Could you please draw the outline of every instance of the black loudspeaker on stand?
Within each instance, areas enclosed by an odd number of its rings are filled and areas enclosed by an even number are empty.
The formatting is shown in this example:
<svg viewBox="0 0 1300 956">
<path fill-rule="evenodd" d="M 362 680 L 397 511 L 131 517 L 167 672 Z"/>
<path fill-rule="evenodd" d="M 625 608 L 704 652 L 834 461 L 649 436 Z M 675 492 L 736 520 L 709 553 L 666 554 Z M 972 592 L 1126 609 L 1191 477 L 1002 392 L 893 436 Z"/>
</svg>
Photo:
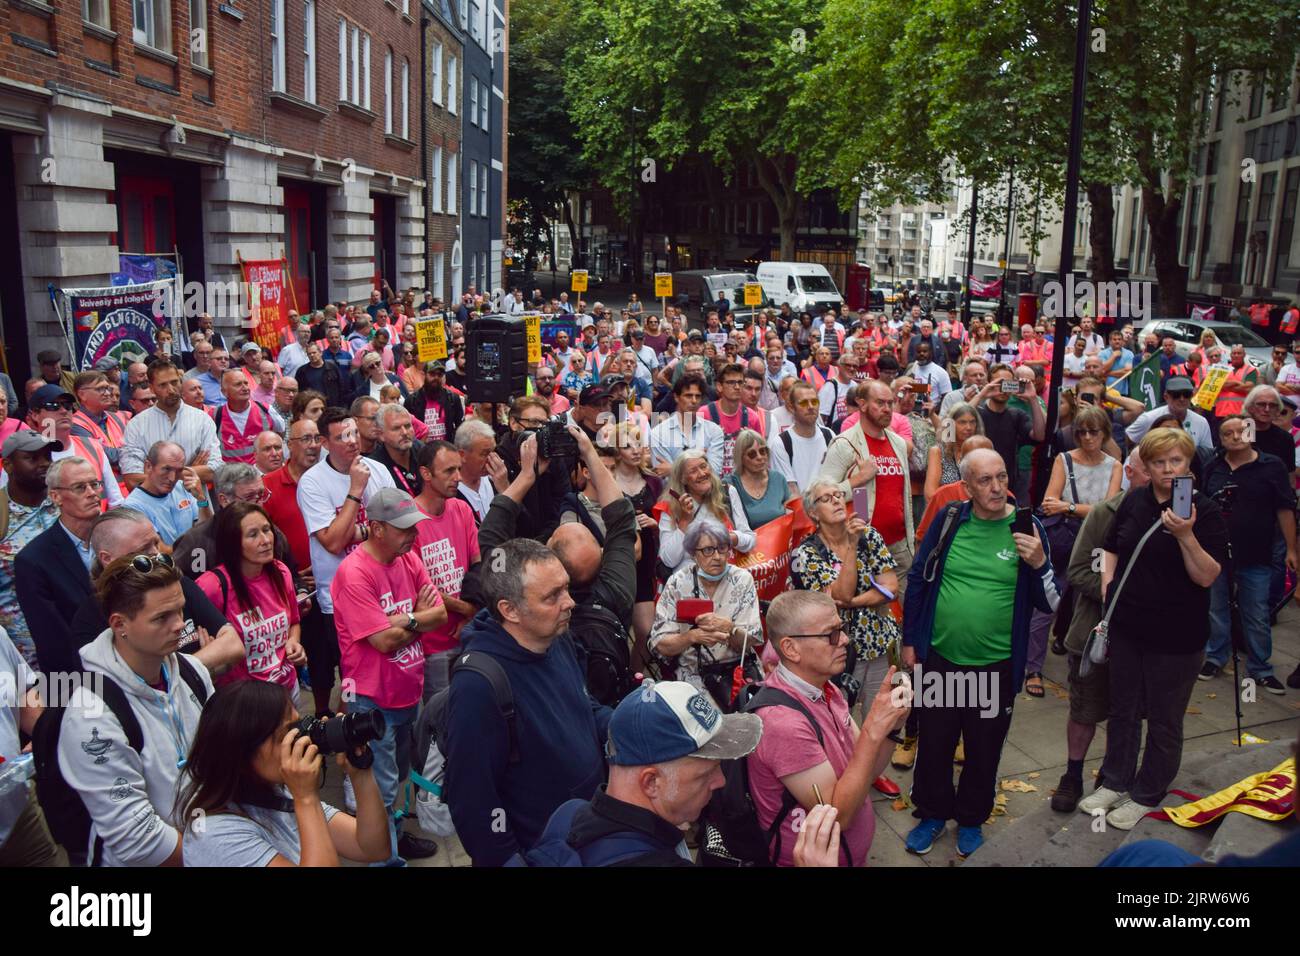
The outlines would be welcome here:
<svg viewBox="0 0 1300 956">
<path fill-rule="evenodd" d="M 471 403 L 507 403 L 512 397 L 525 394 L 528 369 L 525 325 L 522 318 L 496 314 L 470 320 L 466 331 L 467 389 L 468 398 Z"/>
</svg>

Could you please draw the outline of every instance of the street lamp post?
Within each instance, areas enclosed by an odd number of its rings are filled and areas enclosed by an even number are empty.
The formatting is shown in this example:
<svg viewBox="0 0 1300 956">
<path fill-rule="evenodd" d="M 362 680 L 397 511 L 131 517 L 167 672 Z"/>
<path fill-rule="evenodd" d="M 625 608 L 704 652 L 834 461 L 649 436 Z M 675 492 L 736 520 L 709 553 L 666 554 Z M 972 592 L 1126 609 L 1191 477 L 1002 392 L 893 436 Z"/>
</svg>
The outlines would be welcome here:
<svg viewBox="0 0 1300 956">
<path fill-rule="evenodd" d="M 963 305 L 962 321 L 965 328 L 969 328 L 971 320 L 971 301 L 972 291 L 971 280 L 973 272 L 976 237 L 978 202 L 978 183 L 972 179 L 971 190 L 970 221 L 965 269 L 966 273 L 965 280 L 966 294 Z"/>
<path fill-rule="evenodd" d="M 1008 179 L 1007 208 L 1005 230 L 1005 239 L 1002 274 L 999 299 L 999 316 L 1005 321 L 1006 317 L 1004 313 L 1011 243 L 1011 231 L 1014 197 L 1014 169 L 1015 163 L 1013 158 L 1009 166 Z"/>
<path fill-rule="evenodd" d="M 1072 96 L 1071 118 L 1058 278 L 1063 284 L 1068 272 L 1073 272 L 1075 238 L 1078 210 L 1078 201 L 1090 24 L 1092 0 L 1079 0 Z M 1045 426 L 1047 439 L 1055 433 L 1059 410 L 1059 387 L 1064 371 L 1065 346 L 1069 333 L 1068 307 L 1063 303 L 1055 322 L 1050 392 Z M 1032 501 L 1041 502 L 1048 480 L 1048 441 L 1036 449 Z"/>
</svg>

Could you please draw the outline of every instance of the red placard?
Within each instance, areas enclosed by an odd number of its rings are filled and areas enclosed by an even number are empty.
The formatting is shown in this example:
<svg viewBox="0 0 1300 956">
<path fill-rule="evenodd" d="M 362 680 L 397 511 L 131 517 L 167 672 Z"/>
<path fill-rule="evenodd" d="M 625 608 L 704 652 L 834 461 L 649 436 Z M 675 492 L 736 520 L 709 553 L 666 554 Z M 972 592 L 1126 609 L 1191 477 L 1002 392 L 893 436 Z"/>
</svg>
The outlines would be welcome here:
<svg viewBox="0 0 1300 956">
<path fill-rule="evenodd" d="M 283 260 L 250 261 L 246 260 L 242 262 L 246 282 L 250 285 L 249 298 L 252 314 L 249 319 L 252 339 L 275 356 L 286 340 L 289 330 L 287 290 L 284 278 Z"/>
</svg>

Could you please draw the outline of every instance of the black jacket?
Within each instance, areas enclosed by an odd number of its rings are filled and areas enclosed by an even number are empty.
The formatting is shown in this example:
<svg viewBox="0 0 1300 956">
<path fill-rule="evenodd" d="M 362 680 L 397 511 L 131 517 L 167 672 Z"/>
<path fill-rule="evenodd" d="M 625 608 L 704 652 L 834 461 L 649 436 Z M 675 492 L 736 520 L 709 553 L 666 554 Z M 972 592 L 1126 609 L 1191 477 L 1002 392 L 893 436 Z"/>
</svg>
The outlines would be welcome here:
<svg viewBox="0 0 1300 956">
<path fill-rule="evenodd" d="M 61 522 L 57 522 L 18 551 L 15 563 L 15 585 L 20 606 L 32 634 L 41 670 L 47 673 L 81 669 L 80 659 L 71 637 L 71 624 L 75 613 L 92 591 L 89 573 Z"/>
<path fill-rule="evenodd" d="M 412 393 L 406 399 L 404 406 L 412 415 L 421 421 L 425 421 L 425 413 L 430 401 L 442 406 L 446 427 L 446 440 L 451 441 L 464 418 L 464 406 L 459 396 L 444 387 L 431 398 L 426 388 Z"/>
</svg>

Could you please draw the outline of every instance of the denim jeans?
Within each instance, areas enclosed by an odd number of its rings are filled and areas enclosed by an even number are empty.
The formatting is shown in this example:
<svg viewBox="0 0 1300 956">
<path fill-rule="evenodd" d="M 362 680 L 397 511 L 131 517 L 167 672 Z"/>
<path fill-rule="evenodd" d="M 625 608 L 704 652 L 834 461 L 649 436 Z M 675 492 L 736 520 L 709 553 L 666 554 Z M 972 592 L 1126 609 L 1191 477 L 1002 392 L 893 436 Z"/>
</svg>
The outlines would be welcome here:
<svg viewBox="0 0 1300 956">
<path fill-rule="evenodd" d="M 1273 544 L 1270 565 L 1271 566 L 1267 613 L 1281 601 L 1285 593 L 1287 572 L 1286 563 L 1286 543 L 1279 527 L 1275 527 Z"/>
<path fill-rule="evenodd" d="M 1248 652 L 1247 663 L 1249 675 L 1257 681 L 1274 675 L 1269 660 L 1272 654 L 1269 595 L 1273 569 L 1265 564 L 1234 568 L 1232 572 L 1236 582 L 1238 604 L 1244 641 Z M 1210 636 L 1206 648 L 1206 659 L 1221 668 L 1231 656 L 1231 631 L 1228 571 L 1223 571 L 1211 587 Z"/>
<path fill-rule="evenodd" d="M 460 647 L 445 651 L 426 655 L 424 663 L 424 683 L 422 695 L 422 704 L 426 704 L 437 692 L 449 686 L 449 673 L 451 663 L 460 652 Z"/>
<path fill-rule="evenodd" d="M 373 774 L 382 798 L 390 813 L 390 830 L 391 856 L 383 865 L 399 865 L 401 861 L 397 851 L 397 833 L 391 812 L 410 774 L 412 730 L 419 708 L 414 705 L 405 708 L 387 709 L 379 706 L 373 699 L 359 695 L 348 706 L 349 713 L 379 711 L 385 716 L 386 728 L 383 737 L 369 744 L 374 755 Z"/>
</svg>

